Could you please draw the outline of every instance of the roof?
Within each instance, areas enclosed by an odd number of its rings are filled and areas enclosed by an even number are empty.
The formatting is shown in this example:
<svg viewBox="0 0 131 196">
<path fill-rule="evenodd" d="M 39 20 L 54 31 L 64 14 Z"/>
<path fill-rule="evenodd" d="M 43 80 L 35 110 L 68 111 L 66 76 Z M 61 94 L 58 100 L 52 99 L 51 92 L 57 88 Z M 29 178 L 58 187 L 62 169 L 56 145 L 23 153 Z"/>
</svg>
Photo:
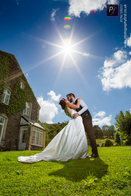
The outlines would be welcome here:
<svg viewBox="0 0 131 196">
<path fill-rule="evenodd" d="M 4 59 L 4 55 L 11 59 L 11 61 L 12 59 L 14 63 L 15 62 L 14 66 L 16 64 L 19 71 L 19 73 L 14 73 L 16 74 L 11 73 L 11 75 L 8 75 L 8 79 L 5 79 L 8 81 L 18 77 L 22 74 L 24 78 L 25 82 L 27 82 L 30 88 L 30 89 L 34 95 L 34 96 L 36 100 L 37 106 L 38 104 L 39 110 L 41 108 L 39 103 L 38 102 L 36 97 L 30 85 L 27 80 L 27 79 L 22 70 L 15 56 L 15 55 L 8 53 L 4 51 L 0 50 L 0 53 L 3 57 Z"/>
<path fill-rule="evenodd" d="M 44 128 L 38 123 L 31 119 L 30 119 L 27 117 L 23 115 L 21 115 L 21 119 L 20 126 L 25 125 L 32 125 L 36 127 L 44 130 L 45 131 L 46 131 L 45 128 Z"/>
</svg>

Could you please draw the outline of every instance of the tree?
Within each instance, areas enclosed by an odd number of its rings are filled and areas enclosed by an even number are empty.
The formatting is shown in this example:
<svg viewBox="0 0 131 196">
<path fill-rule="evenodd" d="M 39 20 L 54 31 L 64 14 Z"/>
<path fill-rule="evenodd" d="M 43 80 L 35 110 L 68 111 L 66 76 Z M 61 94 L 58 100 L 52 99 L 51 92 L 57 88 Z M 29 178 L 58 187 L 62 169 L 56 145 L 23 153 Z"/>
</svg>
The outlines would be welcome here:
<svg viewBox="0 0 131 196">
<path fill-rule="evenodd" d="M 103 133 L 101 129 L 98 125 L 94 125 L 93 129 L 94 129 L 95 138 L 98 139 L 102 139 L 103 135 Z"/>
<path fill-rule="evenodd" d="M 109 137 L 108 131 L 109 127 L 108 125 L 103 125 L 102 128 L 103 136 L 107 138 Z"/>
<path fill-rule="evenodd" d="M 108 127 L 108 137 L 110 138 L 114 138 L 115 131 L 115 127 L 112 125 Z"/>
<path fill-rule="evenodd" d="M 120 145 L 121 143 L 119 132 L 117 131 L 115 134 L 115 135 L 114 139 L 116 143 Z"/>
<path fill-rule="evenodd" d="M 103 125 L 102 128 L 102 130 L 104 137 L 112 139 L 110 138 L 114 138 L 115 128 L 113 125 L 109 126 L 107 125 Z"/>
<path fill-rule="evenodd" d="M 117 130 L 119 133 L 121 138 L 126 140 L 126 142 L 128 145 L 131 144 L 130 140 L 131 141 L 130 137 L 131 139 L 131 113 L 128 111 L 125 112 L 125 114 L 121 111 L 120 110 L 119 114 L 116 115 L 115 120 L 116 120 L 115 125 L 117 129 Z"/>
</svg>

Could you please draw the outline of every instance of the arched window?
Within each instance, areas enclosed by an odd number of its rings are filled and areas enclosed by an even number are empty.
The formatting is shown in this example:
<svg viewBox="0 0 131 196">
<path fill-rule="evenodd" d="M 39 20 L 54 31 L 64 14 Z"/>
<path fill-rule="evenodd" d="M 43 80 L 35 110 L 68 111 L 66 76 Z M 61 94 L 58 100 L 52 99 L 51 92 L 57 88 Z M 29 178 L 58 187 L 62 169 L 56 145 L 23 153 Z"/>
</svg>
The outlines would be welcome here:
<svg viewBox="0 0 131 196">
<path fill-rule="evenodd" d="M 22 89 L 24 89 L 24 84 L 21 80 L 20 87 Z"/>
</svg>

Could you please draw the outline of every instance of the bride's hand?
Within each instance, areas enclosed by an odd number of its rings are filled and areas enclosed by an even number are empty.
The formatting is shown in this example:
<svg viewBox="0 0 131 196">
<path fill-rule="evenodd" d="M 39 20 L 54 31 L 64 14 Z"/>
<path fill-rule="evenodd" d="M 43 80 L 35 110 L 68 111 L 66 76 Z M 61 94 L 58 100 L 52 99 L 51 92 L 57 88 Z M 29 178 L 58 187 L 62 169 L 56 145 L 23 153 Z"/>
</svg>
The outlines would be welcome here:
<svg viewBox="0 0 131 196">
<path fill-rule="evenodd" d="M 66 99 L 64 100 L 66 104 L 69 103 L 70 103 L 69 100 Z"/>
<path fill-rule="evenodd" d="M 83 99 L 80 97 L 79 96 L 78 101 Z"/>
</svg>

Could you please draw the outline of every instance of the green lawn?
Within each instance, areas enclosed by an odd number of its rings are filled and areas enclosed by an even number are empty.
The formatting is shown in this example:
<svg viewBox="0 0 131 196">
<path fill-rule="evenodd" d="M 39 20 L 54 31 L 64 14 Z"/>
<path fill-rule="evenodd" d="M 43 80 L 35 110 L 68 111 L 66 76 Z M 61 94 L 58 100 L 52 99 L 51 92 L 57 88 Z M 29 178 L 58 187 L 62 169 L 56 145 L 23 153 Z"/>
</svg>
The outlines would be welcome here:
<svg viewBox="0 0 131 196">
<path fill-rule="evenodd" d="M 46 162 L 42 161 L 37 163 L 31 164 L 24 164 L 17 161 L 17 157 L 21 156 L 25 156 L 32 155 L 39 152 L 37 151 L 16 151 L 0 152 L 0 196 L 25 195 L 37 196 L 41 195 L 46 196 L 59 196 L 63 195 L 86 196 L 94 196 L 98 195 L 105 196 L 111 196 L 113 195 L 118 196 L 120 195 L 131 196 L 131 147 L 127 146 L 117 147 L 98 147 L 100 158 L 93 159 L 77 160 L 73 160 L 66 162 Z"/>
</svg>

